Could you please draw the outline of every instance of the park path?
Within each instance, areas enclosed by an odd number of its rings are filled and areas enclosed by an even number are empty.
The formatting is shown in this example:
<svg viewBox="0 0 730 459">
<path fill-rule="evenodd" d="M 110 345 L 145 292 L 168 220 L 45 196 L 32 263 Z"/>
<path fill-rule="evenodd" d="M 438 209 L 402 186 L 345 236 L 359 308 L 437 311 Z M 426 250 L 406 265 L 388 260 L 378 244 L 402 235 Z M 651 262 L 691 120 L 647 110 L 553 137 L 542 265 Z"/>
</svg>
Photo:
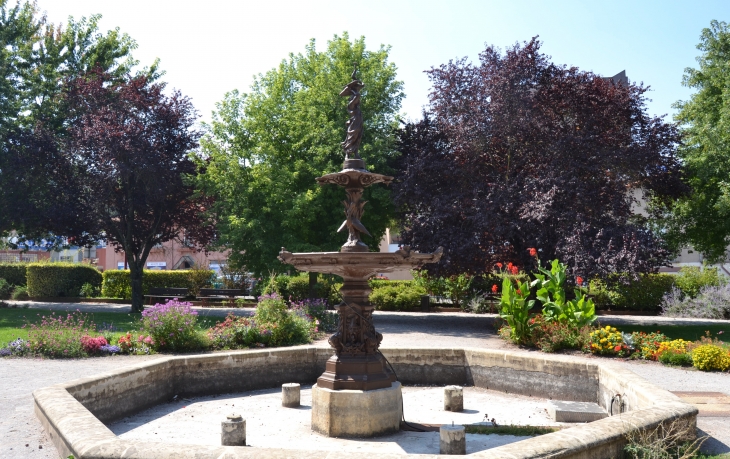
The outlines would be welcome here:
<svg viewBox="0 0 730 459">
<path fill-rule="evenodd" d="M 39 388 L 120 368 L 132 363 L 159 358 L 159 356 L 120 356 L 72 360 L 25 359 L 0 359 L 0 458 L 43 458 L 58 459 L 58 455 L 33 412 L 32 391 Z M 376 312 L 374 316 L 375 325 L 384 336 L 383 347 L 472 347 L 519 350 L 497 337 L 493 327 L 495 316 L 458 313 L 416 313 Z M 730 396 L 730 373 L 703 373 L 695 370 L 666 367 L 656 362 L 615 360 L 610 363 L 633 371 L 659 387 L 672 391 L 693 391 L 722 392 Z M 715 453 L 730 453 L 730 417 L 699 417 L 698 426 L 702 433 L 710 436 L 704 447 L 705 451 Z M 601 316 L 601 323 L 615 325 L 640 323 L 645 324 L 694 324 L 719 323 L 714 321 L 652 317 L 620 316 Z M 22 302 L 31 309 L 41 308 L 62 311 L 79 309 L 84 312 L 110 311 L 125 312 L 130 306 L 86 303 L 67 304 Z M 222 309 L 198 308 L 201 315 L 224 316 L 230 312 L 240 315 L 252 314 L 253 309 Z M 594 360 L 598 358 L 575 353 L 575 359 Z M 328 346 L 324 339 L 313 343 L 318 346 Z M 730 321 L 718 321 L 727 324 L 730 334 Z M 524 350 L 520 352 L 536 352 Z"/>
</svg>

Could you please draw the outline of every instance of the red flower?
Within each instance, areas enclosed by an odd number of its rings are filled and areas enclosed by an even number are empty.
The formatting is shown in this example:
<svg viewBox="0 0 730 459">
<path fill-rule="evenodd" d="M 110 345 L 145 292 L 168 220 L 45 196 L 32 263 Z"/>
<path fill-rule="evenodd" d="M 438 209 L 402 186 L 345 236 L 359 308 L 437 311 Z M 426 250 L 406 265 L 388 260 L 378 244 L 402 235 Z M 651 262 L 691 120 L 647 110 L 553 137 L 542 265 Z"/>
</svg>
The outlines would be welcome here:
<svg viewBox="0 0 730 459">
<path fill-rule="evenodd" d="M 513 265 L 508 267 L 509 270 L 512 275 L 517 275 L 519 271 L 517 267 Z"/>
<path fill-rule="evenodd" d="M 503 266 L 503 264 L 498 262 L 497 264 L 496 262 L 497 267 L 501 269 Z"/>
<path fill-rule="evenodd" d="M 614 351 L 617 352 L 621 351 L 621 345 L 618 345 L 614 347 Z"/>
<path fill-rule="evenodd" d="M 530 248 L 528 249 L 530 256 L 535 257 L 537 256 L 537 250 L 534 248 Z"/>
<path fill-rule="evenodd" d="M 582 285 L 584 280 L 582 277 L 578 276 L 576 279 L 576 281 L 578 285 Z"/>
<path fill-rule="evenodd" d="M 520 289 L 518 289 L 516 290 L 517 294 L 521 295 L 522 293 Z"/>
<path fill-rule="evenodd" d="M 495 283 L 492 287 L 492 292 L 495 293 L 498 291 L 498 287 Z"/>
</svg>

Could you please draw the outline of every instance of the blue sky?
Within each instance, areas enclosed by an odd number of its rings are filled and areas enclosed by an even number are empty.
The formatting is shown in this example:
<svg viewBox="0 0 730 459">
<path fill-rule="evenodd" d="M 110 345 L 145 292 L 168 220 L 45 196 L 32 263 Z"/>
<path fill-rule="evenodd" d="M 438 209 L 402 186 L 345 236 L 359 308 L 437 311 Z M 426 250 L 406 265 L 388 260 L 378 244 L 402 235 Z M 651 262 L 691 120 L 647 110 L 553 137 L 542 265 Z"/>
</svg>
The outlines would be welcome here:
<svg viewBox="0 0 730 459">
<path fill-rule="evenodd" d="M 213 0 L 200 1 L 134 0 L 38 0 L 38 5 L 54 23 L 97 13 L 103 14 L 102 30 L 118 27 L 136 40 L 140 46 L 133 54 L 145 65 L 159 57 L 166 74 L 164 80 L 190 97 L 204 120 L 210 119 L 210 112 L 227 90 L 247 91 L 255 75 L 272 69 L 291 52 L 302 52 L 311 37 L 317 40 L 320 50 L 333 35 L 348 31 L 351 37 L 365 36 L 368 47 L 374 50 L 381 44 L 391 45 L 391 59 L 399 68 L 398 76 L 405 84 L 404 115 L 416 118 L 428 101 L 429 81 L 423 71 L 456 58 L 467 57 L 475 62 L 487 43 L 503 48 L 539 35 L 545 52 L 557 63 L 573 66 L 607 76 L 626 70 L 630 79 L 650 86 L 648 110 L 651 115 L 673 114 L 672 102 L 690 97 L 691 90 L 680 86 L 684 68 L 695 65 L 700 32 L 712 19 L 730 21 L 730 1 L 689 1 L 548 1 L 526 0 L 490 1 L 371 0 L 362 2 L 334 1 L 235 1 Z"/>
</svg>

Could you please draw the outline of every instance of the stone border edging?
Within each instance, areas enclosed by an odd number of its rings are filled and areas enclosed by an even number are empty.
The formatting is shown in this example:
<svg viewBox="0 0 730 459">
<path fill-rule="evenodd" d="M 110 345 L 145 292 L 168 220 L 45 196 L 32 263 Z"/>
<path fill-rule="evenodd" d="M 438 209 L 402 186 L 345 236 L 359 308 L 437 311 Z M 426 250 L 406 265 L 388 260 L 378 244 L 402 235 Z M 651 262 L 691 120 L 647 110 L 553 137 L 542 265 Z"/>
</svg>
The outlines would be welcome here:
<svg viewBox="0 0 730 459">
<path fill-rule="evenodd" d="M 332 452 L 195 445 L 124 440 L 117 437 L 102 423 L 137 412 L 171 398 L 175 394 L 227 393 L 276 386 L 284 382 L 313 382 L 324 368 L 324 363 L 331 354 L 330 349 L 308 346 L 265 350 L 251 350 L 188 356 L 172 356 L 129 366 L 119 370 L 40 389 L 33 392 L 35 412 L 62 457 L 73 455 L 76 459 L 167 458 L 330 458 Z M 604 363 L 580 362 L 569 357 L 469 348 L 441 349 L 382 349 L 395 368 L 401 380 L 435 384 L 461 383 L 496 389 L 510 388 L 519 393 L 541 394 L 555 387 L 565 394 L 570 386 L 590 384 L 596 401 L 605 408 L 613 394 L 622 393 L 630 411 L 600 420 L 472 454 L 480 458 L 606 458 L 619 456 L 625 443 L 624 436 L 631 429 L 648 429 L 675 419 L 683 419 L 691 425 L 696 423 L 697 409 L 670 393 L 654 386 L 630 371 Z M 447 457 L 435 455 L 378 455 L 384 458 L 412 458 Z M 354 459 L 372 458 L 368 453 L 347 453 Z M 590 391 L 579 387 L 579 398 L 587 398 Z M 525 383 L 514 387 L 506 385 L 504 381 Z M 266 366 L 270 374 L 255 371 Z"/>
</svg>

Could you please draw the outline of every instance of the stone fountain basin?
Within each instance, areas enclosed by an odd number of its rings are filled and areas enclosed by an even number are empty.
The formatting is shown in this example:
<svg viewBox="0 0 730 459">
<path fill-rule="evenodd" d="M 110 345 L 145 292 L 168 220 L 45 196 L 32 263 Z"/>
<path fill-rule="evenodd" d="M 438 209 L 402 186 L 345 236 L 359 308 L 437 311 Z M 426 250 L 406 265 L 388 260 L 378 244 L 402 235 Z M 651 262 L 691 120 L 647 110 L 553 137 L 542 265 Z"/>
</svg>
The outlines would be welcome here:
<svg viewBox="0 0 730 459">
<path fill-rule="evenodd" d="M 237 351 L 187 356 L 171 356 L 123 368 L 117 371 L 52 386 L 34 391 L 35 412 L 63 458 L 72 455 L 77 459 L 150 458 L 332 458 L 334 452 L 248 447 L 228 447 L 125 440 L 114 435 L 105 424 L 168 401 L 175 396 L 195 396 L 239 392 L 279 386 L 289 382 L 312 384 L 324 369 L 326 360 L 333 354 L 330 349 L 308 346 L 282 349 Z M 626 412 L 589 423 L 472 454 L 480 458 L 521 458 L 540 457 L 563 458 L 602 458 L 619 457 L 625 444 L 625 434 L 634 429 L 651 429 L 662 423 L 680 419 L 692 426 L 696 425 L 697 409 L 672 394 L 649 383 L 632 372 L 601 361 L 587 362 L 561 356 L 470 348 L 446 349 L 410 348 L 406 349 L 381 349 L 404 384 L 468 385 L 511 393 L 562 400 L 595 402 L 610 411 L 611 399 L 617 394 L 622 394 Z M 379 456 L 384 458 L 433 457 L 439 456 L 395 454 Z M 348 457 L 355 459 L 373 458 L 369 453 L 348 453 Z"/>
</svg>

